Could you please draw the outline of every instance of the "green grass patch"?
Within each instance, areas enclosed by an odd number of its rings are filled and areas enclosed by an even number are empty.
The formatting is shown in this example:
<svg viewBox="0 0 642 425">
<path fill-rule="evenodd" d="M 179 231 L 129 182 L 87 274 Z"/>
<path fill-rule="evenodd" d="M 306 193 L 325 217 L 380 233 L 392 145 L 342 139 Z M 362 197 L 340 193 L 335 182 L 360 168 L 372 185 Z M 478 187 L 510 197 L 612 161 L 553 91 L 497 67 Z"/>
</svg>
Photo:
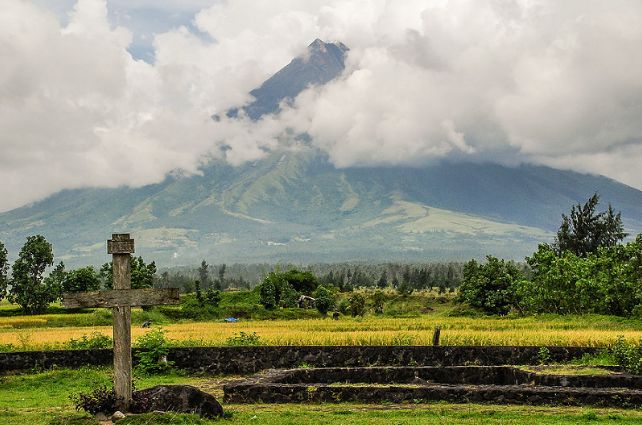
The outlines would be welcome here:
<svg viewBox="0 0 642 425">
<path fill-rule="evenodd" d="M 254 405 L 223 405 L 229 417 L 221 421 L 208 421 L 192 415 L 172 414 L 151 414 L 132 416 L 118 423 L 126 425 L 177 424 L 187 425 L 196 424 L 298 424 L 352 425 L 363 424 L 385 425 L 394 424 L 507 424 L 518 425 L 533 424 L 558 425 L 591 423 L 610 424 L 642 424 L 642 414 L 641 410 L 599 409 L 572 407 L 470 405 L 464 404 L 424 403 L 418 399 L 416 403 L 397 405 L 316 404 Z M 61 369 L 29 374 L 0 376 L 0 423 L 4 425 L 95 425 L 96 421 L 88 415 L 75 411 L 68 395 L 91 389 L 96 386 L 109 384 L 111 371 L 107 368 L 84 368 L 76 370 Z M 187 383 L 198 387 L 222 399 L 221 387 L 223 379 L 219 377 L 195 378 L 178 374 L 169 374 L 140 379 L 135 383 L 139 389 L 159 384 Z"/>
<path fill-rule="evenodd" d="M 548 365 L 546 366 L 520 366 L 519 369 L 529 372 L 546 375 L 555 375 L 578 376 L 601 375 L 610 375 L 616 373 L 614 371 L 598 367 L 571 365 Z"/>
</svg>

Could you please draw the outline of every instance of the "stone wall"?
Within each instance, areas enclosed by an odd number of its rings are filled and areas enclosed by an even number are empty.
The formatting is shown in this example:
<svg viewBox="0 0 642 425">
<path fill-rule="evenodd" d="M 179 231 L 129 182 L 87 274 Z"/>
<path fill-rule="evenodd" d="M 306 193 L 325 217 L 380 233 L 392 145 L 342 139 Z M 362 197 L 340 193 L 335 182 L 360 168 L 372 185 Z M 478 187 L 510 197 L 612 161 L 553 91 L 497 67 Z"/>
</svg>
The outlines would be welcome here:
<svg viewBox="0 0 642 425">
<path fill-rule="evenodd" d="M 196 373 L 215 374 L 244 374 L 257 372 L 265 369 L 294 368 L 305 364 L 316 367 L 349 367 L 387 365 L 391 366 L 472 365 L 494 365 L 535 364 L 539 363 L 539 347 L 447 346 L 353 346 L 341 347 L 319 346 L 260 346 L 258 347 L 211 347 L 177 348 L 170 349 L 168 360 L 173 361 L 176 367 Z M 36 368 L 49 368 L 54 366 L 75 368 L 84 365 L 107 365 L 112 363 L 112 350 L 69 350 L 67 351 L 56 351 L 0 353 L 0 372 L 16 370 L 28 370 Z M 580 357 L 586 353 L 596 353 L 600 349 L 581 347 L 548 347 L 551 361 L 564 361 Z"/>
<path fill-rule="evenodd" d="M 430 401 L 443 401 L 453 403 L 481 403 L 504 404 L 596 406 L 598 407 L 637 408 L 642 404 L 642 391 L 602 388 L 550 387 L 510 385 L 451 385 L 437 384 L 422 386 L 409 386 L 399 385 L 373 386 L 365 385 L 361 386 L 298 384 L 226 384 L 224 399 L 225 403 L 321 403 L 344 402 L 381 404 L 385 402 L 396 403 L 424 403 Z"/>
<path fill-rule="evenodd" d="M 256 375 L 241 382 L 231 382 L 224 385 L 224 400 L 228 403 L 289 403 L 334 402 L 380 403 L 387 401 L 392 403 L 439 401 L 466 403 L 580 405 L 608 407 L 639 407 L 642 402 L 642 377 L 619 373 L 611 375 L 582 375 L 574 376 L 537 374 L 509 366 L 453 366 L 423 367 L 388 367 L 273 370 Z"/>
<path fill-rule="evenodd" d="M 108 365 L 113 363 L 113 356 L 111 350 L 101 349 L 93 349 L 89 350 L 67 350 L 45 351 L 22 352 L 0 353 L 0 372 L 37 369 L 46 369 L 56 366 L 74 368 L 86 365 Z"/>
<path fill-rule="evenodd" d="M 294 368 L 304 364 L 314 367 L 350 367 L 386 365 L 390 366 L 477 365 L 492 365 L 539 364 L 539 347 L 449 346 L 355 346 L 339 347 L 317 346 L 298 346 L 276 347 L 253 347 L 178 348 L 172 350 L 168 358 L 178 367 L 197 372 L 212 374 L 226 373 L 241 374 L 251 373 L 266 369 Z M 597 353 L 599 349 L 580 347 L 548 347 L 551 361 L 558 362 L 580 357 L 586 353 Z"/>
</svg>

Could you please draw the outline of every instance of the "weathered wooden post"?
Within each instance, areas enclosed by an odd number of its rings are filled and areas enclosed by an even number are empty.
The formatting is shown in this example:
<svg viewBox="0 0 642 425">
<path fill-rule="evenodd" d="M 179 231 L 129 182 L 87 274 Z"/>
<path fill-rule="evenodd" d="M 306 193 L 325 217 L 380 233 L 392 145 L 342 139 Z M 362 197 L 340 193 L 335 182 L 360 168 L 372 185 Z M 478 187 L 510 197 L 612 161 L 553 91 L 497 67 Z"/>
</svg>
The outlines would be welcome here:
<svg viewBox="0 0 642 425">
<path fill-rule="evenodd" d="M 134 241 L 129 234 L 113 234 L 112 239 L 108 241 L 108 254 L 112 254 L 113 290 L 70 293 L 63 294 L 62 305 L 67 308 L 81 308 L 100 307 L 113 309 L 114 371 L 114 389 L 119 402 L 118 409 L 124 412 L 128 410 L 132 399 L 132 363 L 131 340 L 131 306 L 147 306 L 180 303 L 178 288 L 154 289 L 150 288 L 136 289 L 131 289 L 131 255 L 134 251 Z"/>
<path fill-rule="evenodd" d="M 127 412 L 132 398 L 132 364 L 131 341 L 131 306 L 113 306 L 114 374 L 114 386 L 116 397 L 120 399 L 122 404 L 119 409 Z M 112 239 L 108 241 L 108 254 L 112 254 L 112 264 L 113 290 L 131 290 L 131 254 L 135 252 L 134 241 L 129 234 L 113 234 Z"/>
<path fill-rule="evenodd" d="M 440 326 L 436 326 L 433 333 L 433 346 L 439 346 L 440 342 L 440 334 L 441 328 Z"/>
</svg>

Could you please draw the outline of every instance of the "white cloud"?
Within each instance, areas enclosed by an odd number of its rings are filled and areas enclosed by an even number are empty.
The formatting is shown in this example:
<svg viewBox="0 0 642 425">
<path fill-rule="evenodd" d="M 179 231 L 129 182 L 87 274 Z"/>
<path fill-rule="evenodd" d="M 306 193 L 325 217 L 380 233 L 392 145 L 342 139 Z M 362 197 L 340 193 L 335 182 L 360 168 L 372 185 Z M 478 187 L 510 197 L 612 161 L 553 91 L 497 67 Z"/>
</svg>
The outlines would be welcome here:
<svg viewBox="0 0 642 425">
<path fill-rule="evenodd" d="M 608 175 L 642 188 L 642 173 L 635 162 L 642 152 L 642 5 L 639 1 L 555 0 L 410 0 L 399 2 L 380 0 L 267 1 L 247 0 L 173 2 L 158 6 L 150 1 L 127 2 L 111 0 L 108 6 L 124 10 L 154 8 L 174 14 L 201 7 L 192 24 L 212 40 L 181 26 L 154 36 L 155 62 L 135 61 L 127 51 L 133 33 L 109 21 L 104 0 L 79 0 L 68 20 L 61 24 L 54 13 L 26 1 L 8 0 L 0 17 L 0 164 L 0 210 L 15 207 L 61 189 L 88 186 L 140 185 L 158 181 L 174 168 L 196 173 L 201 163 L 225 146 L 227 159 L 235 164 L 261 157 L 267 149 L 276 147 L 286 127 L 308 133 L 338 166 L 422 163 L 443 158 L 508 162 L 533 162 Z M 247 93 L 284 65 L 316 37 L 343 42 L 351 48 L 345 75 L 327 86 L 304 91 L 291 108 L 257 123 L 224 118 L 216 124 L 209 117 L 251 100 Z"/>
</svg>

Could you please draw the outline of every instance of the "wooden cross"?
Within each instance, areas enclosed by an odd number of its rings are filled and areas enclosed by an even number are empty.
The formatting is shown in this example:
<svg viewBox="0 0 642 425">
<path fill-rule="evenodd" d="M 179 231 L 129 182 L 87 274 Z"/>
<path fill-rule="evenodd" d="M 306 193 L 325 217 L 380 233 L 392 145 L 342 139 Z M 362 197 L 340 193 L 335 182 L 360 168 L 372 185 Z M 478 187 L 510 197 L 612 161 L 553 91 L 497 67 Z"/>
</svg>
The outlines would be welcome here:
<svg viewBox="0 0 642 425">
<path fill-rule="evenodd" d="M 113 234 L 107 245 L 108 254 L 112 254 L 113 290 L 69 293 L 63 294 L 62 305 L 67 308 L 81 308 L 98 307 L 113 308 L 114 374 L 114 386 L 116 397 L 120 400 L 118 408 L 123 411 L 127 411 L 132 400 L 132 365 L 131 342 L 131 307 L 179 303 L 179 290 L 175 288 L 159 289 L 131 289 L 131 255 L 134 251 L 134 241 L 129 234 Z"/>
</svg>

